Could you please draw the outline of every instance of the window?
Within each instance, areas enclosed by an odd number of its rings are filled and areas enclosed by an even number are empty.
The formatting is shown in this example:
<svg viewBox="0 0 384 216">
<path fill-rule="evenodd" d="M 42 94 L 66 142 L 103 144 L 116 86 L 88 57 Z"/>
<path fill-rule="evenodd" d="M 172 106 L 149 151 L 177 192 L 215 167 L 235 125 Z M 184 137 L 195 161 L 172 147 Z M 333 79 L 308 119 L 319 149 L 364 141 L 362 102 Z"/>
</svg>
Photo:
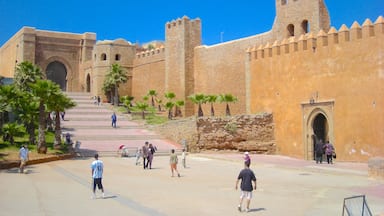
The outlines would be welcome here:
<svg viewBox="0 0 384 216">
<path fill-rule="evenodd" d="M 107 60 L 107 57 L 105 53 L 102 53 L 101 56 L 101 61 L 103 61 Z"/>
<path fill-rule="evenodd" d="M 121 55 L 120 54 L 116 54 L 115 56 L 115 60 L 118 61 L 120 61 L 121 57 Z"/>
<path fill-rule="evenodd" d="M 309 32 L 309 25 L 308 20 L 304 20 L 301 24 L 303 34 L 305 34 Z"/>
<path fill-rule="evenodd" d="M 290 37 L 294 36 L 294 25 L 293 24 L 289 24 L 287 27 L 287 37 Z"/>
</svg>

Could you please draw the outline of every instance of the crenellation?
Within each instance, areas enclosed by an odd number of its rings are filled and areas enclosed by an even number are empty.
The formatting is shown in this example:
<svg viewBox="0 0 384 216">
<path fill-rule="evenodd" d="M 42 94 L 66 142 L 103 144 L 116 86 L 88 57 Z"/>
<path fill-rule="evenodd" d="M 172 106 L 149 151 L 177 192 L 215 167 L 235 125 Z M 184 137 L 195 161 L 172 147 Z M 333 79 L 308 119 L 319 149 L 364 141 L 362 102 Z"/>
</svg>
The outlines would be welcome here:
<svg viewBox="0 0 384 216">
<path fill-rule="evenodd" d="M 279 56 L 283 53 L 285 54 L 289 54 L 294 52 L 310 50 L 315 53 L 318 48 L 327 47 L 335 44 L 344 43 L 352 43 L 357 40 L 361 40 L 368 39 L 373 37 L 378 36 L 379 33 L 383 34 L 384 19 L 380 16 L 374 24 L 368 19 L 364 23 L 361 27 L 357 22 L 354 22 L 350 29 L 345 25 L 342 25 L 338 32 L 335 27 L 331 27 L 328 33 L 323 30 L 321 30 L 316 34 L 312 32 L 306 33 L 308 34 L 303 34 L 298 37 L 292 37 L 274 41 L 272 44 L 268 42 L 264 45 L 262 44 L 257 47 L 253 45 L 253 48 L 249 49 L 248 52 L 251 52 L 254 57 L 253 59 L 261 59 L 267 57 Z"/>
<path fill-rule="evenodd" d="M 338 44 L 339 42 L 338 36 L 338 32 L 337 32 L 336 28 L 332 27 L 331 28 L 328 33 L 328 43 L 331 44 Z"/>
<path fill-rule="evenodd" d="M 361 27 L 358 22 L 355 21 L 352 25 L 350 29 L 350 37 L 351 41 L 353 41 L 358 40 L 362 38 L 362 31 Z"/>
<path fill-rule="evenodd" d="M 136 57 L 137 59 L 140 58 L 150 57 L 160 54 L 165 53 L 165 48 L 163 47 L 159 47 L 161 48 L 158 48 L 151 50 L 144 51 L 136 53 Z"/>
<path fill-rule="evenodd" d="M 324 46 L 328 46 L 328 35 L 322 30 L 321 29 L 317 35 L 318 40 L 319 42 L 319 46 L 322 47 Z"/>
<path fill-rule="evenodd" d="M 366 19 L 363 24 L 362 27 L 362 36 L 363 38 L 375 36 L 374 29 L 374 27 L 370 19 Z"/>
<path fill-rule="evenodd" d="M 374 25 L 375 32 L 378 34 L 384 34 L 384 20 L 383 16 L 379 16 L 375 22 Z"/>
<path fill-rule="evenodd" d="M 278 41 L 277 40 L 273 43 L 272 48 L 273 55 L 280 55 L 280 46 Z"/>
<path fill-rule="evenodd" d="M 350 36 L 348 27 L 344 24 L 340 27 L 339 32 L 339 42 L 342 43 L 350 41 Z"/>
</svg>

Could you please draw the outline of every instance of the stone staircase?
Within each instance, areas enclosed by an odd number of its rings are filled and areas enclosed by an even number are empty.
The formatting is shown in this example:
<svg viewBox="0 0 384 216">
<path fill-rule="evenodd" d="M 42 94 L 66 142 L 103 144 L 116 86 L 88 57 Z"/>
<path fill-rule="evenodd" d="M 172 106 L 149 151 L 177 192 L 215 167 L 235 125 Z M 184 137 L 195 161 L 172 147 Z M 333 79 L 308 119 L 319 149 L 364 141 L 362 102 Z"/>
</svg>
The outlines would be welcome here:
<svg viewBox="0 0 384 216">
<path fill-rule="evenodd" d="M 119 153 L 119 147 L 123 144 L 128 151 L 128 156 L 134 156 L 138 147 L 142 147 L 146 140 L 158 148 L 156 155 L 168 155 L 171 149 L 181 149 L 181 145 L 164 139 L 159 135 L 151 131 L 147 130 L 144 126 L 129 120 L 129 116 L 117 113 L 117 128 L 112 128 L 111 123 L 112 107 L 108 104 L 96 105 L 94 101 L 89 93 L 66 92 L 67 95 L 76 102 L 77 106 L 71 109 L 66 111 L 65 117 L 65 121 L 62 121 L 62 134 L 70 133 L 73 141 L 76 153 L 80 156 L 87 157 L 92 157 L 96 152 L 103 156 L 117 156 Z"/>
</svg>

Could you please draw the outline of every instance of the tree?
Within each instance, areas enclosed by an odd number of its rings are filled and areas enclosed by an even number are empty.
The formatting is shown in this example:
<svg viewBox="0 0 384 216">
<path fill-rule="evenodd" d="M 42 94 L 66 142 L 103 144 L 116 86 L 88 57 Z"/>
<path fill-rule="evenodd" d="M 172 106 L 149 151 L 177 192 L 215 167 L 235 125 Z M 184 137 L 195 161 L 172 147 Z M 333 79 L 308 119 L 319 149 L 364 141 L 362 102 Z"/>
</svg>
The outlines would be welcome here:
<svg viewBox="0 0 384 216">
<path fill-rule="evenodd" d="M 219 97 L 219 101 L 222 102 L 226 103 L 226 116 L 230 116 L 231 115 L 229 105 L 229 103 L 233 103 L 237 101 L 237 98 L 234 96 L 230 94 L 221 94 Z"/>
<path fill-rule="evenodd" d="M 56 116 L 55 119 L 55 137 L 54 146 L 56 149 L 60 147 L 61 141 L 61 122 L 60 113 L 63 112 L 68 109 L 72 108 L 76 106 L 76 103 L 74 102 L 68 97 L 60 91 L 54 91 L 51 96 L 47 102 L 47 109 L 50 111 L 54 111 Z"/>
<path fill-rule="evenodd" d="M 14 84 L 18 89 L 26 91 L 30 91 L 30 86 L 28 86 L 32 83 L 36 83 L 36 81 L 43 78 L 44 77 L 43 73 L 39 67 L 28 61 L 24 61 L 19 64 L 18 64 L 16 68 L 16 72 L 14 78 Z"/>
<path fill-rule="evenodd" d="M 145 102 L 137 102 L 136 104 L 136 108 L 142 112 L 142 119 L 145 119 L 145 112 L 148 108 L 149 107 L 147 103 Z"/>
<path fill-rule="evenodd" d="M 158 111 L 161 112 L 162 111 L 161 108 L 162 104 L 162 100 L 158 98 L 155 99 L 158 106 Z"/>
<path fill-rule="evenodd" d="M 106 78 L 104 80 L 103 84 L 102 89 L 104 93 L 107 97 L 111 104 L 113 105 L 114 91 L 114 85 L 113 81 L 110 77 L 106 76 Z"/>
<path fill-rule="evenodd" d="M 200 117 L 204 116 L 203 111 L 201 105 L 201 104 L 206 103 L 206 96 L 203 94 L 196 94 L 192 95 L 188 96 L 188 97 L 193 103 L 198 104 L 198 117 Z"/>
<path fill-rule="evenodd" d="M 126 106 L 127 110 L 127 113 L 131 113 L 130 107 L 131 109 L 132 105 L 132 101 L 134 100 L 134 97 L 132 96 L 123 96 L 121 99 L 122 102 L 125 108 Z"/>
<path fill-rule="evenodd" d="M 22 91 L 15 87 L 15 85 L 9 85 L 5 86 L 0 86 L 0 112 L 10 112 L 14 113 L 23 124 L 26 129 L 29 136 L 29 141 L 31 144 L 35 144 L 35 129 L 37 125 L 38 107 L 38 101 L 30 92 L 26 91 Z"/>
<path fill-rule="evenodd" d="M 172 110 L 175 105 L 175 103 L 171 101 L 168 101 L 165 105 L 165 107 L 168 111 L 168 119 L 171 120 L 172 120 L 172 115 L 173 117 Z"/>
<path fill-rule="evenodd" d="M 58 92 L 61 92 L 60 87 L 56 84 L 49 80 L 37 80 L 37 82 L 35 83 L 30 85 L 33 95 L 39 98 L 39 117 L 38 138 L 38 144 L 37 149 L 38 153 L 41 153 L 46 154 L 47 150 L 45 135 L 46 123 L 46 105 L 48 101 L 53 100 L 53 97 L 57 96 Z"/>
<path fill-rule="evenodd" d="M 120 84 L 127 82 L 128 78 L 127 75 L 119 64 L 115 63 L 116 64 L 112 64 L 110 70 L 107 75 L 111 82 L 114 86 L 114 92 L 115 90 L 114 97 L 114 103 L 112 103 L 116 106 L 118 106 L 119 102 L 118 91 Z"/>
<path fill-rule="evenodd" d="M 206 97 L 206 101 L 210 103 L 211 107 L 210 112 L 211 110 L 211 116 L 215 116 L 215 111 L 213 105 L 213 103 L 217 102 L 218 96 L 216 95 L 207 95 Z"/>
<path fill-rule="evenodd" d="M 8 123 L 3 126 L 3 132 L 5 139 L 11 143 L 11 145 L 14 145 L 14 137 L 23 136 L 23 135 L 25 132 L 24 128 L 23 126 L 16 123 Z"/>
<path fill-rule="evenodd" d="M 151 101 L 152 107 L 155 107 L 155 98 L 157 95 L 157 94 L 156 90 L 149 90 L 148 95 L 149 96 L 151 97 Z"/>
<path fill-rule="evenodd" d="M 172 110 L 175 105 L 175 102 L 174 104 L 173 100 L 176 96 L 175 93 L 171 92 L 166 92 L 165 94 L 165 98 L 168 99 L 168 100 L 165 105 L 165 106 L 168 111 L 168 119 L 170 119 L 171 120 L 173 115 L 172 112 Z"/>
<path fill-rule="evenodd" d="M 175 105 L 175 117 L 182 117 L 181 107 L 185 105 L 184 101 L 182 100 L 178 100 L 180 101 L 176 101 L 174 105 Z"/>
</svg>

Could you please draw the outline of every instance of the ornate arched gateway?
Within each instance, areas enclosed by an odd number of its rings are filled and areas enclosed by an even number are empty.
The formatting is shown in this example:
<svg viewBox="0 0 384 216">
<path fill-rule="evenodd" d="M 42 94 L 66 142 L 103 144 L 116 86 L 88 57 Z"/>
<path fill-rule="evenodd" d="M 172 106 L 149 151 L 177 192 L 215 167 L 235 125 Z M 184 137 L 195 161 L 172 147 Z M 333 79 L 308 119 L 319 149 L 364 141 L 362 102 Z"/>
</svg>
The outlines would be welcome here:
<svg viewBox="0 0 384 216">
<path fill-rule="evenodd" d="M 303 118 L 303 133 L 304 153 L 305 159 L 310 160 L 314 160 L 314 146 L 317 141 L 321 139 L 324 141 L 328 140 L 333 143 L 334 139 L 334 128 L 333 113 L 334 101 L 328 102 L 320 102 L 316 103 L 314 102 L 302 104 Z"/>
<path fill-rule="evenodd" d="M 67 70 L 64 64 L 58 61 L 54 61 L 50 63 L 49 63 L 47 67 L 46 72 L 47 79 L 48 79 L 56 83 L 60 86 L 61 90 L 66 91 L 67 89 Z"/>
</svg>

